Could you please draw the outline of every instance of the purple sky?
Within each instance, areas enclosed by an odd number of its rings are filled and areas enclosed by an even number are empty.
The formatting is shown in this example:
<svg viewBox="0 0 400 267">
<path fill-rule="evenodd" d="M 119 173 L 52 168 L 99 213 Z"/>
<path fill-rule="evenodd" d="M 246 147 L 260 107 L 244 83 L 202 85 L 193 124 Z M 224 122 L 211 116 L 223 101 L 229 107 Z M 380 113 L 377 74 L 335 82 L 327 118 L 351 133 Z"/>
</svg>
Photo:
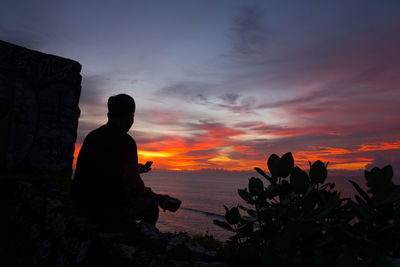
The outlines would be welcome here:
<svg viewBox="0 0 400 267">
<path fill-rule="evenodd" d="M 298 164 L 304 167 L 307 159 L 330 161 L 331 168 L 353 170 L 393 164 L 398 176 L 400 169 L 400 1 L 137 1 L 15 1 L 3 1 L 0 13 L 0 39 L 40 51 L 74 59 L 83 65 L 82 76 L 81 115 L 77 140 L 80 144 L 86 134 L 106 121 L 106 101 L 109 96 L 123 92 L 133 96 L 137 104 L 135 123 L 131 133 L 138 142 L 140 160 L 155 160 L 155 167 L 163 169 L 195 169 L 204 168 L 249 169 L 256 165 L 264 167 L 267 156 L 273 153 L 281 154 L 292 151 Z"/>
</svg>

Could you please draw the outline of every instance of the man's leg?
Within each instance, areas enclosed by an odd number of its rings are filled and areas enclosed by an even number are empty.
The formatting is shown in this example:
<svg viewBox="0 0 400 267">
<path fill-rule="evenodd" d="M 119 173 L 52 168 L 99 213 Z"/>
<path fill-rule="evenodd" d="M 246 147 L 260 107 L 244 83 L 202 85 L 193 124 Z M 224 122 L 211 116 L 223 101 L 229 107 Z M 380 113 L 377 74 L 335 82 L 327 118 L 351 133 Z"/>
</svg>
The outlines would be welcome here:
<svg viewBox="0 0 400 267">
<path fill-rule="evenodd" d="M 129 216 L 133 219 L 142 221 L 150 224 L 154 226 L 155 226 L 159 216 L 159 210 L 158 205 L 155 199 L 150 197 L 134 197 L 130 199 L 129 207 L 128 208 L 129 212 Z"/>
</svg>

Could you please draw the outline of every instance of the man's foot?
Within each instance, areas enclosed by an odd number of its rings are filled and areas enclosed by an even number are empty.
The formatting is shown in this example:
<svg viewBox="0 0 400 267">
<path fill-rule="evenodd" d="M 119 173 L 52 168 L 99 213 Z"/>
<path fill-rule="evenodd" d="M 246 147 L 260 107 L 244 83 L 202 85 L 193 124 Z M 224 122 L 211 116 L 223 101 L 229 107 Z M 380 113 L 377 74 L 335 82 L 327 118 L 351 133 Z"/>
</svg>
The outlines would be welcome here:
<svg viewBox="0 0 400 267">
<path fill-rule="evenodd" d="M 173 198 L 168 195 L 161 195 L 159 199 L 158 200 L 158 204 L 164 211 L 167 210 L 173 212 L 174 212 L 179 209 L 180 206 L 182 202 L 179 199 Z"/>
</svg>

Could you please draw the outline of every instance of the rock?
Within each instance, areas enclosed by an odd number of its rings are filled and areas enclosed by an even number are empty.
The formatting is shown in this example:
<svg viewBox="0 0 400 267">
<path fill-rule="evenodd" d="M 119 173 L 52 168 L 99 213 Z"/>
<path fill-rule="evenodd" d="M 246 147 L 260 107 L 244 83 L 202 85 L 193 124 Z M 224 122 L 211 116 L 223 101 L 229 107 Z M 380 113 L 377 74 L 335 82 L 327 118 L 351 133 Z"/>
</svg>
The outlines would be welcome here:
<svg viewBox="0 0 400 267">
<path fill-rule="evenodd" d="M 155 240 L 158 240 L 162 238 L 162 236 L 157 228 L 149 224 L 142 222 L 141 222 L 137 224 L 137 227 L 142 234 L 144 234 L 147 238 Z"/>
<path fill-rule="evenodd" d="M 86 241 L 85 241 L 80 244 L 79 251 L 77 257 L 76 262 L 78 265 L 82 265 L 88 257 L 90 248 L 91 242 L 90 240 Z"/>
<path fill-rule="evenodd" d="M 40 236 L 41 233 L 40 226 L 38 223 L 34 223 L 36 224 L 32 225 L 30 232 L 30 238 L 33 240 L 38 240 Z"/>
<path fill-rule="evenodd" d="M 165 254 L 160 254 L 156 255 L 154 259 L 150 262 L 149 267 L 155 267 L 162 266 L 166 266 L 166 262 L 168 259 L 167 255 Z"/>
<path fill-rule="evenodd" d="M 35 256 L 33 260 L 36 266 L 44 266 L 48 265 L 47 261 L 48 261 L 52 252 L 54 244 L 54 242 L 52 239 L 48 239 L 41 242 L 37 243 Z"/>
<path fill-rule="evenodd" d="M 190 262 L 186 261 L 173 260 L 169 260 L 167 263 L 167 266 L 180 267 L 189 267 L 191 266 Z"/>
<path fill-rule="evenodd" d="M 138 254 L 141 250 L 141 248 L 139 247 L 135 247 L 122 244 L 114 244 L 114 250 L 121 254 L 121 256 L 131 262 L 135 261 L 136 257 L 135 254 Z"/>
<path fill-rule="evenodd" d="M 226 263 L 220 262 L 195 262 L 193 266 L 196 267 L 227 267 L 228 265 Z"/>
<path fill-rule="evenodd" d="M 225 266 L 219 260 L 216 252 L 211 252 L 196 244 L 191 243 L 182 235 L 174 235 L 170 233 L 161 233 L 156 227 L 143 223 L 131 224 L 130 227 L 115 225 L 110 226 L 82 214 L 82 212 L 70 204 L 63 192 L 54 189 L 36 179 L 28 180 L 26 176 L 23 181 L 16 177 L 10 177 L 8 181 L 0 180 L 0 213 L 2 217 L 0 231 L 0 262 L 2 266 L 55 266 Z"/>
<path fill-rule="evenodd" d="M 0 40 L 0 171 L 20 171 L 33 168 L 43 171 L 56 171 L 67 176 L 71 174 L 75 139 L 80 111 L 78 107 L 81 87 L 81 65 L 76 61 L 42 53 L 4 42 Z"/>
<path fill-rule="evenodd" d="M 64 207 L 62 203 L 58 200 L 51 200 L 53 199 L 47 201 L 47 207 L 45 217 L 45 224 L 47 228 L 46 230 L 51 231 L 52 231 L 54 235 L 59 236 L 64 234 L 68 220 L 65 216 L 65 214 L 61 211 Z"/>
<path fill-rule="evenodd" d="M 185 237 L 181 236 L 177 236 L 170 239 L 166 248 L 166 252 L 171 256 L 180 259 L 185 259 L 197 260 L 206 259 L 210 261 L 215 260 L 217 256 L 216 252 L 209 251 L 204 248 L 198 244 L 193 244 L 187 241 Z"/>
<path fill-rule="evenodd" d="M 21 75 L 7 71 L 0 67 L 0 102 L 2 106 L 0 113 L 0 169 L 14 170 L 18 168 L 26 158 L 33 143 L 38 119 L 38 105 L 35 94 L 30 85 Z M 0 49 L 0 55 L 4 52 Z"/>
<path fill-rule="evenodd" d="M 188 243 L 186 245 L 189 251 L 194 255 L 195 255 L 200 258 L 209 258 L 211 259 L 216 257 L 217 255 L 218 254 L 214 251 L 209 251 L 207 250 L 203 247 L 198 244 L 192 244 Z"/>
</svg>

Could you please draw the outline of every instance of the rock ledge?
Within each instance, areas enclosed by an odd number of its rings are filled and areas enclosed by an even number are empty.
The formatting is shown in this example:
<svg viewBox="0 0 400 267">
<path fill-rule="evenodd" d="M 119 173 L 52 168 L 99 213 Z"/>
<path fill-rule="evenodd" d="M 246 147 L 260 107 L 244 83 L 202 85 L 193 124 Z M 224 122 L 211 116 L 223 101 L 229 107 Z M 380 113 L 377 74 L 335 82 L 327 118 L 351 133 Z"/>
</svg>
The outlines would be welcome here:
<svg viewBox="0 0 400 267">
<path fill-rule="evenodd" d="M 0 231 L 0 266 L 216 266 L 226 266 L 226 264 L 220 261 L 216 252 L 206 250 L 199 245 L 188 242 L 185 238 L 168 233 L 160 233 L 158 229 L 143 223 L 122 223 L 114 225 L 99 222 L 82 214 L 78 209 L 74 207 L 69 192 L 62 190 L 53 184 L 43 183 L 43 179 L 27 175 L 15 175 L 0 178 L 0 210 L 1 214 Z"/>
</svg>

